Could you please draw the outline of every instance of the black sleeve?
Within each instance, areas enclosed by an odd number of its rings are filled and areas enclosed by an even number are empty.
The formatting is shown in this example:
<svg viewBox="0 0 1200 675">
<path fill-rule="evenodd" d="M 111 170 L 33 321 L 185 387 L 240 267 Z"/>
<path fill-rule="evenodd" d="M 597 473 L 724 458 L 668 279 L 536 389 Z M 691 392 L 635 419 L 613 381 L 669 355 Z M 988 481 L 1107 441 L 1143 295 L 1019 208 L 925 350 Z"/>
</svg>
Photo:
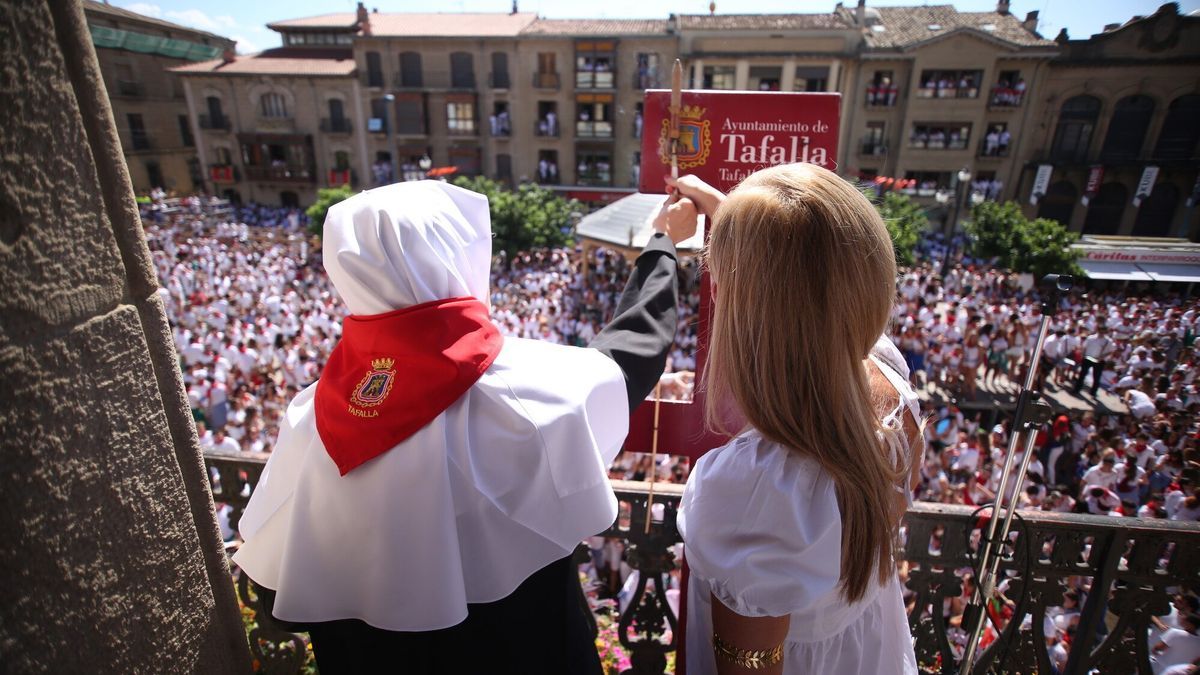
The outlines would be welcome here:
<svg viewBox="0 0 1200 675">
<path fill-rule="evenodd" d="M 613 318 L 589 344 L 615 361 L 624 373 L 631 413 L 654 388 L 664 370 L 667 356 L 674 339 L 678 318 L 677 306 L 678 298 L 677 264 L 674 245 L 666 235 L 660 233 L 653 236 L 637 260 Z"/>
</svg>

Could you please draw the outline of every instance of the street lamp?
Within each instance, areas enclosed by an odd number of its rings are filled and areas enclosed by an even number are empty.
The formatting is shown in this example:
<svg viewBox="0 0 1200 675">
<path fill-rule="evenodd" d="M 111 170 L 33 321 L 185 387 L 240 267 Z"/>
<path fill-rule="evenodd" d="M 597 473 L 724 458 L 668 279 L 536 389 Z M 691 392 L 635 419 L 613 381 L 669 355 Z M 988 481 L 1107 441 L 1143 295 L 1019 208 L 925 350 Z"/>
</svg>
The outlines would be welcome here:
<svg viewBox="0 0 1200 675">
<path fill-rule="evenodd" d="M 392 174 L 392 182 L 396 182 L 399 177 L 397 151 L 396 145 L 394 142 L 394 125 L 392 121 L 395 96 L 389 93 L 384 96 L 384 99 L 387 103 L 387 111 L 384 119 L 387 126 L 387 134 L 389 149 L 389 155 Z"/>
<path fill-rule="evenodd" d="M 958 171 L 956 177 L 958 181 L 953 192 L 954 205 L 953 214 L 949 224 L 949 235 L 950 239 L 947 243 L 947 253 L 942 265 L 941 273 L 944 277 L 955 253 L 961 205 L 965 199 L 965 189 L 972 177 L 970 170 L 965 167 Z"/>
</svg>

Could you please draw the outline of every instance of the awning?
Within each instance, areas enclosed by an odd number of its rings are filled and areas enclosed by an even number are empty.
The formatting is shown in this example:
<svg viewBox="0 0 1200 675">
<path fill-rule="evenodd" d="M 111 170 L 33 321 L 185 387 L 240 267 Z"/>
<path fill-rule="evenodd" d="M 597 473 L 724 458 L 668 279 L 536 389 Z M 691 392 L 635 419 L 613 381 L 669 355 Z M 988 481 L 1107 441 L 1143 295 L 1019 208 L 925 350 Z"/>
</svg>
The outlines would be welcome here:
<svg viewBox="0 0 1200 675">
<path fill-rule="evenodd" d="M 1152 277 L 1141 269 L 1135 263 L 1128 262 L 1080 260 L 1078 264 L 1082 267 L 1089 278 L 1096 279 L 1134 281 L 1153 281 Z"/>
<path fill-rule="evenodd" d="M 1155 281 L 1164 282 L 1200 282 L 1200 265 L 1156 263 L 1142 263 L 1137 265 Z"/>
</svg>

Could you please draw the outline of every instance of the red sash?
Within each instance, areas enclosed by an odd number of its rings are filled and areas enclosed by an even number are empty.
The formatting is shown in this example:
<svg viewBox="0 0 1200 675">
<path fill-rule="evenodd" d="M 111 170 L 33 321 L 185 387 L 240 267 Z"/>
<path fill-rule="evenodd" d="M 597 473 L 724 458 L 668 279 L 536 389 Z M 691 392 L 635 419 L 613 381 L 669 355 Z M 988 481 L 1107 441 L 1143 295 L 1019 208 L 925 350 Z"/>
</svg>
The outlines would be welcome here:
<svg viewBox="0 0 1200 675">
<path fill-rule="evenodd" d="M 344 320 L 342 337 L 333 351 L 318 382 L 315 397 L 316 427 L 326 450 L 343 475 L 367 461 L 381 455 L 423 428 L 463 395 L 491 365 L 502 347 L 502 336 L 488 318 L 488 307 L 473 297 L 439 300 L 377 315 L 349 316 Z"/>
</svg>

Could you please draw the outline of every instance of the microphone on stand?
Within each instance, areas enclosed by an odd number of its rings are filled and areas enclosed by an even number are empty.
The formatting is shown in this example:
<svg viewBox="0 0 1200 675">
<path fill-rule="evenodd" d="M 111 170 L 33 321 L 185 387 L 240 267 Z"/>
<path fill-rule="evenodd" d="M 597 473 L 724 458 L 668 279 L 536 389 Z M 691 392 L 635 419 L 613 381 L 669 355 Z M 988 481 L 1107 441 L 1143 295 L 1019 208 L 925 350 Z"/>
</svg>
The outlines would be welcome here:
<svg viewBox="0 0 1200 675">
<path fill-rule="evenodd" d="M 1037 339 L 1025 380 L 1018 398 L 1009 445 L 1006 451 L 1005 463 L 988 522 L 986 536 L 982 539 L 983 555 L 979 560 L 975 588 L 971 601 L 964 610 L 963 624 L 969 626 L 968 639 L 959 670 L 960 675 L 969 675 L 977 657 L 977 650 L 984 626 L 985 606 L 994 594 L 1004 544 L 1008 538 L 1017 502 L 1033 453 L 1037 428 L 1049 422 L 1053 415 L 1053 409 L 1043 401 L 1041 392 L 1034 389 L 1051 318 L 1056 311 L 1060 297 L 1073 288 L 1073 278 L 1068 275 L 1049 274 L 1044 277 L 1039 285 L 1042 289 L 1042 316 Z M 1013 471 L 1016 453 L 1023 434 L 1025 440 L 1024 455 L 1014 476 Z M 1016 480 L 1007 506 L 1003 506 L 1009 480 Z M 999 516 L 1002 507 L 1004 511 L 1003 524 Z"/>
</svg>

